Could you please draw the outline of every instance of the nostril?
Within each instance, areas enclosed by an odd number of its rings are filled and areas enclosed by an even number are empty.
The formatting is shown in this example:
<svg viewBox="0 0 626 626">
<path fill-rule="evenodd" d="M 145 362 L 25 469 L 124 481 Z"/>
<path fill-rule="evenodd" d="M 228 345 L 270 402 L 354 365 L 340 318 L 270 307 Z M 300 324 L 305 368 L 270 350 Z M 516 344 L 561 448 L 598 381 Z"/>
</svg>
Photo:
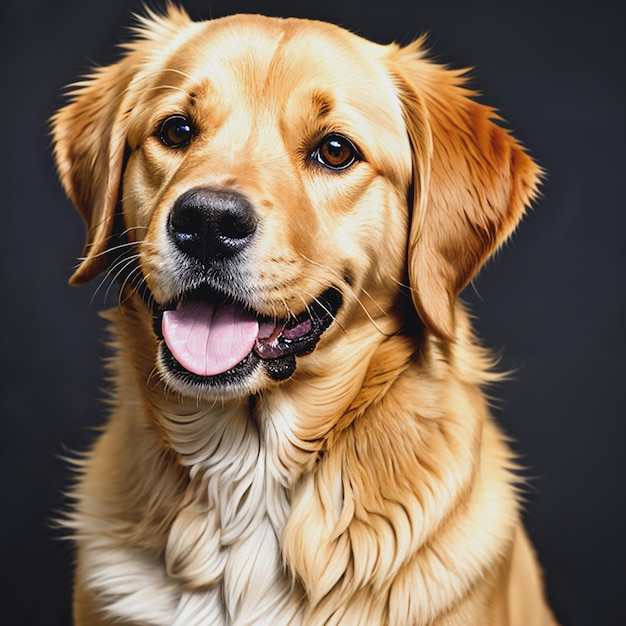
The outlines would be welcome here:
<svg viewBox="0 0 626 626">
<path fill-rule="evenodd" d="M 168 228 L 170 233 L 176 241 L 182 244 L 198 241 L 202 236 L 205 226 L 205 219 L 197 206 L 177 202 L 169 217 L 169 221 Z"/>
<path fill-rule="evenodd" d="M 245 238 L 252 234 L 256 230 L 257 224 L 257 220 L 254 214 L 243 205 L 238 204 L 230 207 L 220 214 L 216 215 L 215 226 L 218 236 L 231 239 L 240 239 Z"/>
</svg>

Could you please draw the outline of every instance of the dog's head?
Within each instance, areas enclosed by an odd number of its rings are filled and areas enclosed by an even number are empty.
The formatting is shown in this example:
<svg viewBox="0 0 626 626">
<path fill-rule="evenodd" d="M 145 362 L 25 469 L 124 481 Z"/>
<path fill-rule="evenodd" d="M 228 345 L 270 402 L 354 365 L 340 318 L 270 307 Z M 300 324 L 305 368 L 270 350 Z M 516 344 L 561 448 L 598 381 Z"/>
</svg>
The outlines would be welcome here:
<svg viewBox="0 0 626 626">
<path fill-rule="evenodd" d="M 154 349 L 161 375 L 178 390 L 247 394 L 291 376 L 307 354 L 320 354 L 333 343 L 347 341 L 367 325 L 370 332 L 393 333 L 404 329 L 403 302 L 409 292 L 426 331 L 445 341 L 455 341 L 455 298 L 490 254 L 511 233 L 537 189 L 539 170 L 486 107 L 472 100 L 460 74 L 426 61 L 419 41 L 407 47 L 376 45 L 333 25 L 304 20 L 238 16 L 195 24 L 176 8 L 163 17 L 152 16 L 142 21 L 138 35 L 117 64 L 100 69 L 75 89 L 71 102 L 54 117 L 55 154 L 62 183 L 88 225 L 85 255 L 71 282 L 83 284 L 107 269 L 145 297 L 147 314 L 155 317 Z M 112 268 L 109 250 L 120 242 L 112 237 L 118 208 L 130 253 Z"/>
</svg>

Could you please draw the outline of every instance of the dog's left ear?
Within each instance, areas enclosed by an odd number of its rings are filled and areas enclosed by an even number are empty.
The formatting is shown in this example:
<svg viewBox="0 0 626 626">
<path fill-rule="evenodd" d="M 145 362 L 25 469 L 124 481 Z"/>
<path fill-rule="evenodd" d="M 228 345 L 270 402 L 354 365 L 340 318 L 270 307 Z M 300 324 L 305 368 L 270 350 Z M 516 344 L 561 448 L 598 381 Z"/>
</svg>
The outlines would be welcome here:
<svg viewBox="0 0 626 626">
<path fill-rule="evenodd" d="M 541 171 L 507 131 L 495 123 L 498 118 L 491 109 L 471 99 L 474 94 L 463 87 L 463 73 L 449 70 L 425 59 L 422 40 L 403 48 L 391 46 L 389 59 L 403 109 L 412 155 L 413 179 L 413 202 L 408 254 L 408 271 L 414 305 L 427 327 L 440 338 L 455 340 L 455 299 L 486 260 L 510 235 L 537 192 Z"/>
</svg>

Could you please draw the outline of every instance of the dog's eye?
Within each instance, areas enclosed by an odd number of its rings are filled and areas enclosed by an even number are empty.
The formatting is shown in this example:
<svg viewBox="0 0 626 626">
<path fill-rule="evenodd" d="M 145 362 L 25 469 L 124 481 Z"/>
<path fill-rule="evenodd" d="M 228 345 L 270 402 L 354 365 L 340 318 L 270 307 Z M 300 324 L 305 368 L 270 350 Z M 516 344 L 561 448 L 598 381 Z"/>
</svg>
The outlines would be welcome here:
<svg viewBox="0 0 626 626">
<path fill-rule="evenodd" d="M 352 142 L 344 136 L 337 134 L 332 134 L 325 137 L 315 150 L 312 155 L 318 162 L 327 167 L 334 170 L 342 170 L 348 168 L 358 160 L 359 156 L 356 148 Z"/>
<path fill-rule="evenodd" d="M 190 121 L 187 117 L 180 115 L 173 115 L 164 120 L 158 130 L 157 135 L 166 146 L 173 148 L 185 146 L 191 141 L 193 135 L 194 129 Z"/>
</svg>

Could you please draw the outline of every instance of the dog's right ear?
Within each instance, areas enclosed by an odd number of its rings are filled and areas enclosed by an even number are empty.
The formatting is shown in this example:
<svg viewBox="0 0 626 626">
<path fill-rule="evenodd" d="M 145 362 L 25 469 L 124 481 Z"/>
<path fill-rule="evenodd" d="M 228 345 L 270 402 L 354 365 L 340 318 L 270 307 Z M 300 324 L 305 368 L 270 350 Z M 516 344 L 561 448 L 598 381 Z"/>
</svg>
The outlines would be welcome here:
<svg viewBox="0 0 626 626">
<path fill-rule="evenodd" d="M 70 94 L 70 102 L 55 114 L 51 120 L 55 157 L 59 176 L 66 192 L 85 220 L 87 227 L 87 236 L 82 260 L 69 282 L 73 284 L 84 284 L 105 270 L 108 262 L 107 248 L 112 231 L 123 171 L 129 117 L 142 88 L 142 69 L 151 63 L 154 43 L 169 40 L 192 22 L 184 11 L 171 3 L 162 15 L 146 9 L 144 16 L 138 15 L 134 32 L 137 37 L 135 41 L 123 47 L 126 54 L 118 63 L 98 69 L 83 81 L 76 84 Z"/>
<path fill-rule="evenodd" d="M 107 247 L 112 231 L 122 173 L 128 120 L 131 107 L 130 101 L 131 85 L 135 72 L 133 63 L 127 57 L 116 64 L 96 70 L 91 76 L 76 85 L 70 95 L 71 101 L 52 117 L 52 130 L 55 158 L 60 179 L 67 194 L 84 218 L 87 228 L 87 237 L 83 256 L 79 265 L 70 280 L 70 284 L 83 284 L 94 278 L 107 267 Z"/>
</svg>

